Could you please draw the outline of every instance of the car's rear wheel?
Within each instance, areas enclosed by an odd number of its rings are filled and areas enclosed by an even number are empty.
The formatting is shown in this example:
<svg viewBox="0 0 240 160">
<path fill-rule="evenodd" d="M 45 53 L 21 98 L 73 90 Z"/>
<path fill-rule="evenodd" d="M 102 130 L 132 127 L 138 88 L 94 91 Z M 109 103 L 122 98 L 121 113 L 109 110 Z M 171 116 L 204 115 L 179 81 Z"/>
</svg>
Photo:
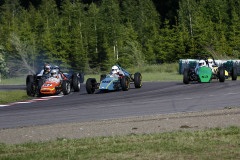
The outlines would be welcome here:
<svg viewBox="0 0 240 160">
<path fill-rule="evenodd" d="M 124 91 L 128 91 L 128 90 L 130 87 L 130 81 L 128 77 L 124 76 L 123 76 L 121 80 L 121 84 L 123 92 Z"/>
<path fill-rule="evenodd" d="M 67 80 L 63 80 L 62 85 L 62 91 L 64 95 L 66 95 L 70 94 L 71 89 L 71 85 L 69 81 Z"/>
<path fill-rule="evenodd" d="M 81 84 L 80 83 L 79 76 L 78 78 L 77 74 L 73 74 L 72 79 L 73 88 L 74 92 L 79 92 L 80 90 Z"/>
<path fill-rule="evenodd" d="M 95 78 L 88 78 L 86 84 L 86 90 L 88 94 L 93 94 L 95 91 L 95 89 L 97 82 Z"/>
<path fill-rule="evenodd" d="M 225 80 L 225 71 L 224 67 L 219 67 L 219 82 L 224 82 Z"/>
<path fill-rule="evenodd" d="M 232 79 L 233 81 L 237 80 L 237 69 L 238 68 L 234 67 L 232 69 Z"/>
<path fill-rule="evenodd" d="M 185 84 L 189 84 L 189 68 L 186 68 L 185 67 L 184 71 L 183 75 L 184 73 L 183 78 L 183 83 Z"/>
<path fill-rule="evenodd" d="M 83 83 L 84 81 L 84 76 L 83 72 L 79 72 L 79 75 L 80 83 Z"/>
<path fill-rule="evenodd" d="M 134 82 L 135 88 L 141 88 L 142 84 L 142 77 L 140 73 L 138 72 L 134 74 Z"/>
</svg>

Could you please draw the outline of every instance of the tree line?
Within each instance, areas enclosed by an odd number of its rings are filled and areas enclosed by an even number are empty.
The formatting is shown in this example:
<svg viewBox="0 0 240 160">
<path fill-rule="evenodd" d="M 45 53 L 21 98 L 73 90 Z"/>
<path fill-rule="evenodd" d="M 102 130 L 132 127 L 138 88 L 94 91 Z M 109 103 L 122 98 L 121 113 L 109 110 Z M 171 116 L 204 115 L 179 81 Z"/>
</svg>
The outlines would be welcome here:
<svg viewBox="0 0 240 160">
<path fill-rule="evenodd" d="M 26 3 L 26 1 L 16 0 L 6 0 L 0 2 L 0 70 L 2 74 L 9 75 L 13 75 L 17 73 L 33 72 L 45 63 L 49 63 L 56 64 L 74 71 L 83 71 L 87 73 L 91 73 L 109 70 L 109 67 L 117 63 L 125 67 L 140 66 L 146 64 L 154 64 L 176 62 L 182 58 L 195 58 L 204 54 L 212 54 L 216 58 L 240 58 L 240 25 L 239 21 L 240 13 L 240 0 L 170 0 L 166 2 L 154 0 L 97 0 L 89 2 L 81 0 L 39 0 L 34 3 Z M 169 11 L 164 7 L 168 4 Z"/>
</svg>

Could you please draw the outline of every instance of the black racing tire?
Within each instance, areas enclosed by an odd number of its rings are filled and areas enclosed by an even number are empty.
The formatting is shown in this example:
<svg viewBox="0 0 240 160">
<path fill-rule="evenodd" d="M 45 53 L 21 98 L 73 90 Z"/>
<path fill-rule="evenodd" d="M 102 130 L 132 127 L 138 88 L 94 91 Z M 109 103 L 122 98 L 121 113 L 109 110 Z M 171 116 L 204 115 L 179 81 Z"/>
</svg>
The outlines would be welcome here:
<svg viewBox="0 0 240 160">
<path fill-rule="evenodd" d="M 80 87 L 81 87 L 79 76 L 78 78 L 77 74 L 73 74 L 72 79 L 72 84 L 74 92 L 79 92 L 80 91 Z"/>
<path fill-rule="evenodd" d="M 41 91 L 41 88 L 44 83 L 44 79 L 41 78 L 41 80 L 40 78 L 37 84 L 37 95 L 40 96 L 42 95 L 40 91 Z"/>
<path fill-rule="evenodd" d="M 95 91 L 96 84 L 97 82 L 95 78 L 88 78 L 86 82 L 86 90 L 88 94 L 93 94 Z"/>
<path fill-rule="evenodd" d="M 82 83 L 84 82 L 84 76 L 83 72 L 79 72 L 78 77 L 79 75 L 80 83 Z"/>
<path fill-rule="evenodd" d="M 185 68 L 184 70 L 183 77 L 183 83 L 185 84 L 189 84 L 189 68 Z"/>
<path fill-rule="evenodd" d="M 106 78 L 106 74 L 102 74 L 100 78 L 100 82 Z"/>
<path fill-rule="evenodd" d="M 121 80 L 121 84 L 123 92 L 124 91 L 128 91 L 130 87 L 130 79 L 128 77 L 124 76 L 123 76 Z"/>
<path fill-rule="evenodd" d="M 33 97 L 35 96 L 36 92 L 35 86 L 34 83 L 29 81 L 27 84 L 26 89 L 27 95 Z"/>
<path fill-rule="evenodd" d="M 62 85 L 62 91 L 64 95 L 66 95 L 70 94 L 71 90 L 71 85 L 69 81 L 70 80 L 63 80 Z"/>
<path fill-rule="evenodd" d="M 232 69 L 232 79 L 233 81 L 237 80 L 237 69 L 238 68 L 234 67 Z"/>
<path fill-rule="evenodd" d="M 224 82 L 225 80 L 225 71 L 224 67 L 219 67 L 219 82 Z"/>
<path fill-rule="evenodd" d="M 26 79 L 26 87 L 27 95 L 30 96 L 34 97 L 36 93 L 36 88 L 35 83 L 36 79 L 36 75 L 28 75 Z"/>
<path fill-rule="evenodd" d="M 138 72 L 134 74 L 134 82 L 135 88 L 141 88 L 142 84 L 142 75 Z"/>
<path fill-rule="evenodd" d="M 34 83 L 34 76 L 32 75 L 28 75 L 26 79 L 26 85 L 27 87 L 28 83 Z"/>
</svg>

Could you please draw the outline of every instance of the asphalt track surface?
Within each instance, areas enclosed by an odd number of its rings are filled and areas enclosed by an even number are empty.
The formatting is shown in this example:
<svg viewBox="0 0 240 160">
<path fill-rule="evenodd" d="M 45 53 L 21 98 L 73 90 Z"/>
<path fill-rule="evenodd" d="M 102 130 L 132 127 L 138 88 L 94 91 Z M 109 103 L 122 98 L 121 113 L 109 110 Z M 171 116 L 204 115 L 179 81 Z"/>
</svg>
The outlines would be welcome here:
<svg viewBox="0 0 240 160">
<path fill-rule="evenodd" d="M 184 112 L 201 111 L 205 110 L 222 109 L 226 107 L 240 106 L 240 81 L 229 81 L 222 83 L 213 80 L 211 83 L 193 83 L 185 86 L 182 82 L 144 82 L 141 89 L 135 89 L 133 83 L 128 91 L 119 91 L 104 93 L 97 93 L 90 95 L 86 93 L 85 86 L 83 83 L 81 86 L 81 92 L 73 92 L 69 95 L 54 99 L 27 104 L 21 104 L 3 107 L 0 108 L 0 128 L 8 128 L 28 126 L 75 122 L 80 122 L 116 118 L 160 114 Z"/>
</svg>

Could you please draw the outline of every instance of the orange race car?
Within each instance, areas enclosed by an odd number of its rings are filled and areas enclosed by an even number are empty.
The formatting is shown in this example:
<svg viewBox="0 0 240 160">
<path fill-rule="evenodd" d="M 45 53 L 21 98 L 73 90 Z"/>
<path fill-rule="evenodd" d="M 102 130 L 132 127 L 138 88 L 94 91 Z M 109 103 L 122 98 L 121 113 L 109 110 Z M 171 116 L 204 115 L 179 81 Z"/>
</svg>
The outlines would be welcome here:
<svg viewBox="0 0 240 160">
<path fill-rule="evenodd" d="M 46 79 L 44 80 L 46 81 L 39 81 L 39 84 L 40 94 L 58 94 L 62 92 L 64 95 L 68 95 L 71 91 L 71 88 L 73 88 L 75 92 L 81 91 L 80 90 L 80 80 L 76 73 L 74 74 L 68 78 L 62 73 L 57 70 L 52 70 L 50 73 L 50 77 Z"/>
<path fill-rule="evenodd" d="M 72 88 L 74 91 L 75 92 L 79 92 L 81 87 L 80 83 L 83 83 L 84 79 L 84 76 L 82 72 L 75 74 L 70 75 L 66 73 L 62 73 L 59 69 L 52 69 L 48 75 L 43 76 L 39 78 L 36 76 L 29 75 L 27 78 L 27 92 L 29 96 L 34 96 L 36 93 L 38 96 L 45 95 L 51 95 L 58 94 L 62 92 L 64 95 L 68 95 L 71 91 Z"/>
</svg>

